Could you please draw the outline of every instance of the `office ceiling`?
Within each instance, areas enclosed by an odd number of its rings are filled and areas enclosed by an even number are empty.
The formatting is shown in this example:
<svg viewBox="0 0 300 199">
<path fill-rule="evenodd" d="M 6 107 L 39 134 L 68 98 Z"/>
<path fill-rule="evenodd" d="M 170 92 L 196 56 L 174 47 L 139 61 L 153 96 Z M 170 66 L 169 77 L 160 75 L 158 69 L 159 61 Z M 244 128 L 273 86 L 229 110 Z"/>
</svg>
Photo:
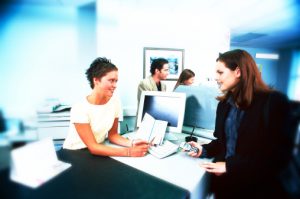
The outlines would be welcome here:
<svg viewBox="0 0 300 199">
<path fill-rule="evenodd" d="M 290 47 L 300 47 L 300 0 L 247 0 L 245 1 L 239 1 L 239 9 L 236 8 L 232 10 L 229 9 L 229 13 L 224 16 L 227 20 L 231 29 L 231 45 L 237 45 L 253 47 L 281 48 Z"/>
<path fill-rule="evenodd" d="M 218 0 L 163 0 L 170 2 L 170 6 L 179 9 L 185 9 L 187 13 L 192 12 L 197 13 L 209 11 L 215 15 L 217 15 L 230 27 L 231 33 L 231 45 L 245 47 L 275 48 L 300 47 L 300 0 Z M 95 0 L 7 0 L 4 2 L 16 3 L 69 6 L 78 6 L 97 1 Z M 141 5 L 145 0 L 124 0 L 121 2 L 126 4 L 126 1 L 135 2 Z M 146 0 L 148 2 L 157 1 L 158 6 L 160 4 L 160 0 Z"/>
</svg>

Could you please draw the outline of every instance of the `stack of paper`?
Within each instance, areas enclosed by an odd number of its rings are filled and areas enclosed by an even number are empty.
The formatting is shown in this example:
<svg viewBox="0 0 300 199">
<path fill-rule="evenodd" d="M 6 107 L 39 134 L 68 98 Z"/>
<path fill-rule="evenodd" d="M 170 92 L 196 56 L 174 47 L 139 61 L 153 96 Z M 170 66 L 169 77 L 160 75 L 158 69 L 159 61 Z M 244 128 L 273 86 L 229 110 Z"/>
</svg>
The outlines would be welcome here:
<svg viewBox="0 0 300 199">
<path fill-rule="evenodd" d="M 143 120 L 137 132 L 137 137 L 141 139 L 145 140 L 152 143 L 153 144 L 158 144 L 156 145 L 162 144 L 165 134 L 167 126 L 167 121 L 157 120 L 147 113 L 145 113 Z"/>
<path fill-rule="evenodd" d="M 44 113 L 38 113 L 37 116 L 37 121 L 38 139 L 42 139 L 46 137 L 50 137 L 54 139 L 65 139 L 66 135 L 67 135 L 70 122 L 70 112 L 69 110 L 67 111 L 60 112 Z"/>
</svg>

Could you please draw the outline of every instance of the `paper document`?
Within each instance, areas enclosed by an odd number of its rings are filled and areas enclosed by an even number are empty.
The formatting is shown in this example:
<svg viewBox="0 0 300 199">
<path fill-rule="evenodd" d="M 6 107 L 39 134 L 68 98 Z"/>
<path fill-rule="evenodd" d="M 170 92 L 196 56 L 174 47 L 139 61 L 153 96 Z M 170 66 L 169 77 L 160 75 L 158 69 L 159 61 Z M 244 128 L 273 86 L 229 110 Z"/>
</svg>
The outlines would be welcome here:
<svg viewBox="0 0 300 199">
<path fill-rule="evenodd" d="M 71 166 L 71 164 L 60 161 L 57 158 L 53 142 L 51 138 L 46 138 L 46 139 L 31 143 L 19 148 L 12 150 L 11 155 L 11 160 L 10 179 L 16 182 L 20 183 L 29 187 L 36 188 L 49 180 L 57 175 Z"/>
<path fill-rule="evenodd" d="M 168 122 L 166 121 L 159 120 L 155 120 L 150 114 L 147 113 L 146 112 L 139 128 L 137 132 L 137 137 L 144 140 L 149 141 L 147 142 L 152 142 L 152 144 L 161 144 L 163 141 L 165 134 Z"/>
</svg>

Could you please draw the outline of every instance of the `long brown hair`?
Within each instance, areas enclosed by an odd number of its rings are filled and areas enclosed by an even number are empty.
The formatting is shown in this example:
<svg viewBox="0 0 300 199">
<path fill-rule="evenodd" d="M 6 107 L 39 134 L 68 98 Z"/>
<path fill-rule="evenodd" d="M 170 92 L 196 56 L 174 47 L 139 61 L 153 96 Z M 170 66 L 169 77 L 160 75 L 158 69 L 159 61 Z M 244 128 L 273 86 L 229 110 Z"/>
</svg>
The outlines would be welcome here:
<svg viewBox="0 0 300 199">
<path fill-rule="evenodd" d="M 253 99 L 254 92 L 258 91 L 269 92 L 272 90 L 266 85 L 262 79 L 260 72 L 254 60 L 248 52 L 240 49 L 232 50 L 219 55 L 216 61 L 219 61 L 225 64 L 226 67 L 233 71 L 238 67 L 241 71 L 241 75 L 240 80 L 234 91 L 228 91 L 222 96 L 216 98 L 221 101 L 227 99 L 231 95 L 236 103 L 240 108 L 244 108 L 248 107 L 251 103 Z"/>
<path fill-rule="evenodd" d="M 195 74 L 192 70 L 188 69 L 184 69 L 181 73 L 177 82 L 174 88 L 174 90 L 180 85 L 184 83 L 184 81 L 185 81 L 193 77 L 195 77 Z"/>
</svg>

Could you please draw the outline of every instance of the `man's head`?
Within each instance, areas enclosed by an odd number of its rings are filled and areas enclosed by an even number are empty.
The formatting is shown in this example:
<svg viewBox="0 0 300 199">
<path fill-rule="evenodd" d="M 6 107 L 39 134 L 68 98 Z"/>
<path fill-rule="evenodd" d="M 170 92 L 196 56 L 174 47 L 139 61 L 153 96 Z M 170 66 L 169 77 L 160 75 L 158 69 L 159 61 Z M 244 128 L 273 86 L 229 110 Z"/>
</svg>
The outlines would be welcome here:
<svg viewBox="0 0 300 199">
<path fill-rule="evenodd" d="M 165 80 L 169 74 L 169 69 L 168 60 L 167 60 L 163 58 L 157 58 L 152 61 L 150 71 L 152 75 L 152 76 L 156 76 L 157 78 L 161 80 Z"/>
</svg>

